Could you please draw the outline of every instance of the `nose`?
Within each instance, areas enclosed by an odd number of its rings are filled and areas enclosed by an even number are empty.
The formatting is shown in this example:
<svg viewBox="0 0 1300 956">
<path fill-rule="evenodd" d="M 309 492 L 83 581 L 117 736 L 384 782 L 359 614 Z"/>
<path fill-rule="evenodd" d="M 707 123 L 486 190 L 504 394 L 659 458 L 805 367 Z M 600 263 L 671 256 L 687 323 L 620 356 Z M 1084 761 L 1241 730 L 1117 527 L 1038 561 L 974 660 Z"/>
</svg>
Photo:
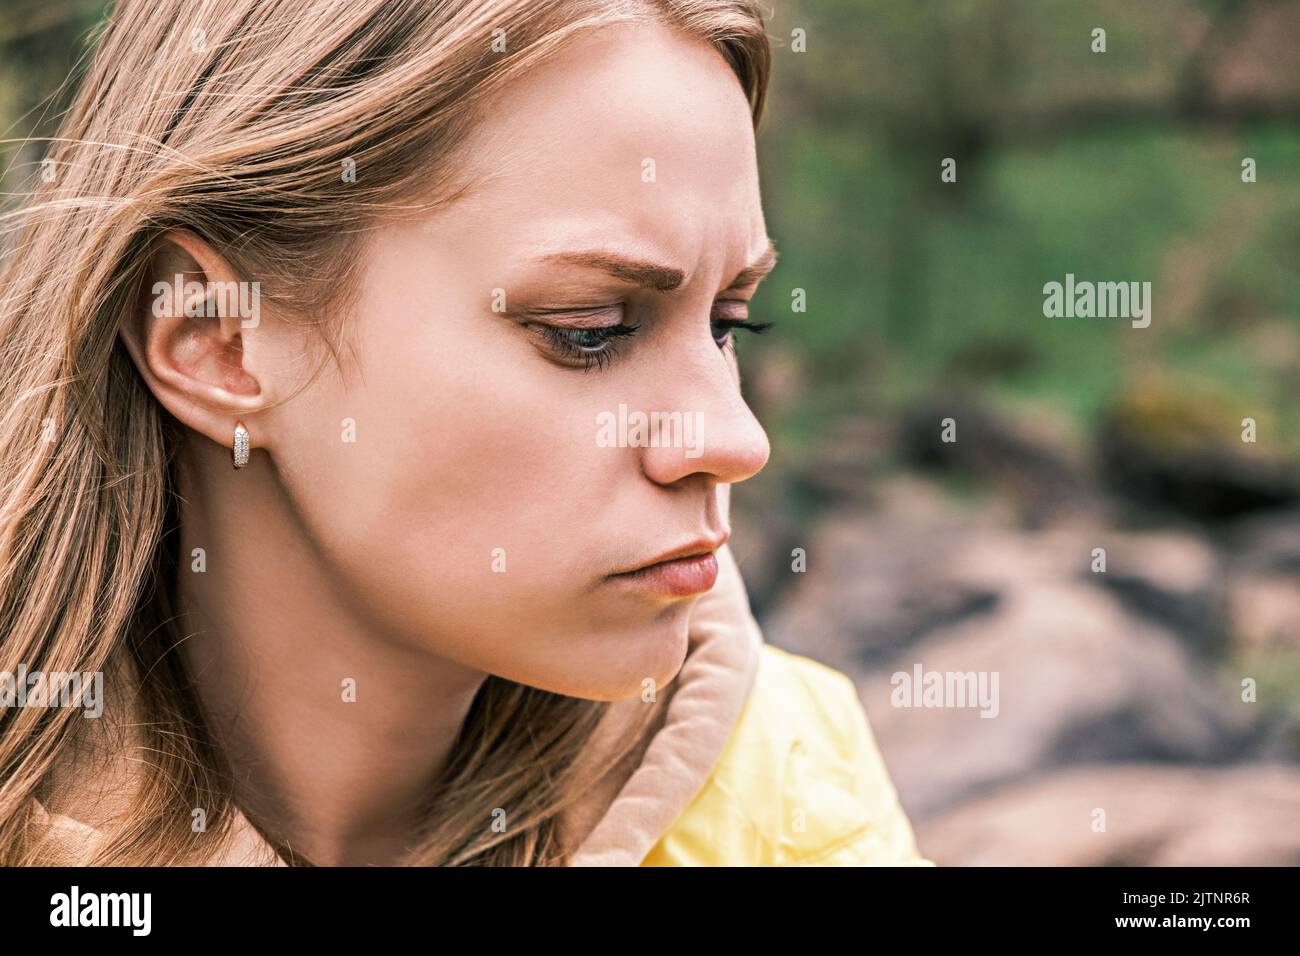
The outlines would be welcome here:
<svg viewBox="0 0 1300 956">
<path fill-rule="evenodd" d="M 736 375 L 722 353 L 710 342 L 713 353 L 706 361 L 685 363 L 678 368 L 683 386 L 673 390 L 679 396 L 665 423 L 671 428 L 677 426 L 676 412 L 680 412 L 679 441 L 659 441 L 642 448 L 642 469 L 649 479 L 661 485 L 669 486 L 699 475 L 713 483 L 735 483 L 753 476 L 765 466 L 770 454 L 770 445 L 765 431 L 743 398 Z"/>
</svg>

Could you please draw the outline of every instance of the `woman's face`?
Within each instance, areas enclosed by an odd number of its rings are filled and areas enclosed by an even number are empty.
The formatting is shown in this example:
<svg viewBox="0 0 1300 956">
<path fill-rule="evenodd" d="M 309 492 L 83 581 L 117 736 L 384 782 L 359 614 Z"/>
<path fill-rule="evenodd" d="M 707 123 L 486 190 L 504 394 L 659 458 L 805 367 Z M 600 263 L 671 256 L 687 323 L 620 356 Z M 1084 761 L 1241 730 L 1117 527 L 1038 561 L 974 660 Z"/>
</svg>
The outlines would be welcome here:
<svg viewBox="0 0 1300 956">
<path fill-rule="evenodd" d="M 681 562 L 653 573 L 618 576 L 677 552 L 716 549 L 729 533 L 724 485 L 756 474 L 769 456 L 767 438 L 741 397 L 730 341 L 757 279 L 727 291 L 736 278 L 768 253 L 749 108 L 735 75 L 716 52 L 658 25 L 614 26 L 585 37 L 499 95 L 463 154 L 478 188 L 432 217 L 382 226 L 368 243 L 355 310 L 346 317 L 343 375 L 331 366 L 296 397 L 267 414 L 271 453 L 303 526 L 353 602 L 386 634 L 475 668 L 556 692 L 596 699 L 626 698 L 674 677 L 686 653 L 688 613 L 711 581 L 708 561 Z M 654 448 L 636 418 L 654 412 L 675 414 Z"/>
</svg>

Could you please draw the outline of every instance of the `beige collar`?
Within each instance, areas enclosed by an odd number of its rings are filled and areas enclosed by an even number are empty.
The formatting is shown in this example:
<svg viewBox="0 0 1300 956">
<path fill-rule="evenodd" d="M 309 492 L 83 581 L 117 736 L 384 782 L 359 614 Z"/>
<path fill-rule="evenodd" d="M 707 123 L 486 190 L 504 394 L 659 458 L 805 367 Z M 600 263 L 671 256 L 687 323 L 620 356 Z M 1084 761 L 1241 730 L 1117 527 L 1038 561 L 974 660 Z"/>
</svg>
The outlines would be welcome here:
<svg viewBox="0 0 1300 956">
<path fill-rule="evenodd" d="M 728 554 L 717 587 L 698 603 L 691 617 L 692 640 L 684 664 L 666 692 L 671 695 L 660 719 L 628 758 L 594 784 L 582 803 L 570 810 L 570 828 L 578 845 L 570 857 L 572 866 L 637 866 L 704 786 L 731 737 L 756 677 L 763 638 L 749 610 L 735 561 Z M 133 791 L 127 762 L 87 761 L 83 753 L 74 767 L 58 775 L 51 793 L 78 792 L 82 799 L 56 813 L 36 802 L 37 823 L 44 822 L 63 862 L 71 864 L 86 857 L 104 833 L 88 822 L 120 811 L 125 796 Z M 213 866 L 287 865 L 244 815 L 237 812 L 221 851 L 207 862 Z M 613 704 L 592 740 L 593 753 L 637 718 L 644 704 L 638 698 Z"/>
</svg>

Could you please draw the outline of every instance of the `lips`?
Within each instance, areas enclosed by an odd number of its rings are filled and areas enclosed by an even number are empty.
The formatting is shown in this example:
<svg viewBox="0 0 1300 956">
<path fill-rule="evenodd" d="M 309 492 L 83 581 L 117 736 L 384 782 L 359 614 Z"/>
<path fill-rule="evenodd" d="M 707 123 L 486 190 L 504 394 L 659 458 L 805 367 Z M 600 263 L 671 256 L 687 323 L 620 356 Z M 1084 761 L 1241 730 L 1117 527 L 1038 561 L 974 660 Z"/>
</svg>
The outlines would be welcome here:
<svg viewBox="0 0 1300 956">
<path fill-rule="evenodd" d="M 717 560 L 713 552 L 661 562 L 638 570 L 611 576 L 611 580 L 646 591 L 670 597 L 685 597 L 705 592 L 713 587 L 718 573 Z"/>
<path fill-rule="evenodd" d="M 718 564 L 715 552 L 726 542 L 728 534 L 710 539 L 701 539 L 667 553 L 647 564 L 631 570 L 610 575 L 610 581 L 643 591 L 669 597 L 686 597 L 709 591 L 717 580 Z"/>
</svg>

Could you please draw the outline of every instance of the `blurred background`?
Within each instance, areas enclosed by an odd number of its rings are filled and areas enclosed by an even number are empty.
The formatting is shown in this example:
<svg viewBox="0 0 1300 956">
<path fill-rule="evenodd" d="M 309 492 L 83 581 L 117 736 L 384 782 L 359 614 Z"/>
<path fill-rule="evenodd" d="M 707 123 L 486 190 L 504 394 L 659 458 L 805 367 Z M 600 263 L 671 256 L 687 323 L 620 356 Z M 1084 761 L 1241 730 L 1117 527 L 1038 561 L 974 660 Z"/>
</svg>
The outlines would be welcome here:
<svg viewBox="0 0 1300 956">
<path fill-rule="evenodd" d="M 769 335 L 740 343 L 748 396 L 774 443 L 769 468 L 736 490 L 734 547 L 768 641 L 836 667 L 854 678 L 923 853 L 942 865 L 1300 864 L 1300 0 L 772 0 L 774 78 L 759 143 L 767 222 L 782 257 L 755 302 L 756 318 L 777 323 Z M 11 194 L 42 156 L 26 135 L 49 135 L 105 5 L 99 0 L 0 1 L 0 166 Z M 1134 329 L 1125 318 L 1045 318 L 1043 286 L 1075 279 L 1152 283 L 1151 326 Z M 998 674 L 998 715 L 990 720 L 971 707 L 905 708 L 891 704 L 891 674 Z M 956 182 L 940 179 L 946 158 L 955 159 Z M 1105 52 L 1093 52 L 1095 29 L 1105 29 Z M 1243 160 L 1254 160 L 1255 182 L 1243 182 Z M 1243 419 L 1254 420 L 1255 442 L 1243 441 Z M 943 420 L 952 419 L 956 441 L 943 441 Z"/>
<path fill-rule="evenodd" d="M 777 44 L 771 108 L 759 136 L 766 214 L 782 260 L 758 300 L 774 331 L 743 344 L 747 392 L 774 440 L 769 469 L 736 490 L 736 547 L 767 639 L 853 675 L 923 852 L 941 864 L 1300 864 L 1300 4 L 1291 0 L 948 0 L 944 2 L 778 1 L 768 28 Z M 1044 317 L 1044 284 L 1075 279 L 1152 282 L 1152 325 L 1134 329 L 1126 319 Z M 891 674 L 998 673 L 1000 709 L 892 707 Z M 791 312 L 793 289 L 806 289 L 807 312 Z M 943 159 L 956 159 L 956 183 L 941 181 Z M 1256 442 L 1242 442 L 1244 418 L 1256 420 Z M 1093 29 L 1106 30 L 1106 52 L 1093 53 Z M 793 550 L 805 549 L 807 571 L 792 571 Z M 1254 159 L 1256 182 L 1243 182 L 1243 159 Z M 956 442 L 942 441 L 942 420 L 955 422 Z M 806 30 L 806 52 L 795 52 L 795 29 Z"/>
</svg>

